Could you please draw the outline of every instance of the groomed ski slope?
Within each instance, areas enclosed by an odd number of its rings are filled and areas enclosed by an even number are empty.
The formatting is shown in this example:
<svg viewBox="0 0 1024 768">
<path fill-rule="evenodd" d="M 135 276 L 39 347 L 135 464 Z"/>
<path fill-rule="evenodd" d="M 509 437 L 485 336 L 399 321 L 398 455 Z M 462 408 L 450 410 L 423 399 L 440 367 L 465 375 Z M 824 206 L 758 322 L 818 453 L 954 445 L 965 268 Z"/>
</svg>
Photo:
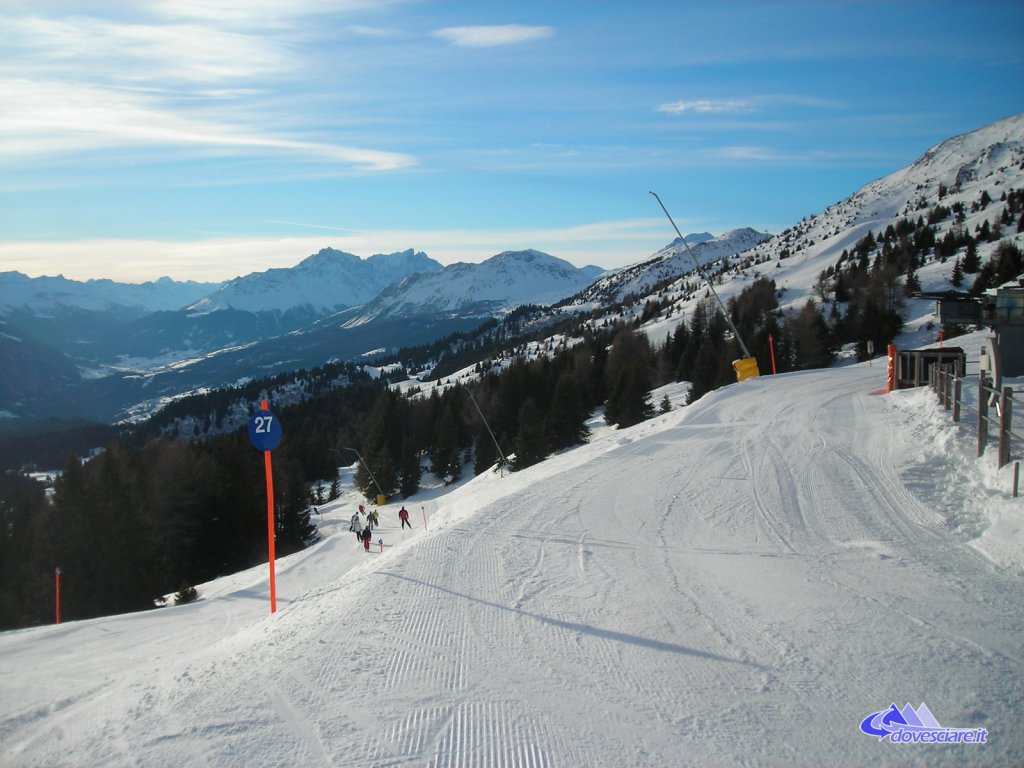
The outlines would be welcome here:
<svg viewBox="0 0 1024 768">
<path fill-rule="evenodd" d="M 748 380 L 630 429 L 597 433 L 591 443 L 514 475 L 485 474 L 446 494 L 410 502 L 415 531 L 398 531 L 397 504 L 382 509 L 384 550 L 365 554 L 343 526 L 353 507 L 340 504 L 325 510 L 324 542 L 278 564 L 278 614 L 269 616 L 265 566 L 199 588 L 204 599 L 190 606 L 0 634 L 0 763 L 4 766 L 430 766 L 987 765 L 1024 765 L 1024 570 L 1014 558 L 998 563 L 982 554 L 985 504 L 1009 510 L 1002 520 L 1020 523 L 1018 500 L 986 500 L 965 478 L 952 428 L 923 391 L 879 395 L 885 366 L 874 364 Z M 860 733 L 860 721 L 892 704 L 925 704 L 943 726 L 987 728 L 986 745 L 894 745 Z"/>
</svg>

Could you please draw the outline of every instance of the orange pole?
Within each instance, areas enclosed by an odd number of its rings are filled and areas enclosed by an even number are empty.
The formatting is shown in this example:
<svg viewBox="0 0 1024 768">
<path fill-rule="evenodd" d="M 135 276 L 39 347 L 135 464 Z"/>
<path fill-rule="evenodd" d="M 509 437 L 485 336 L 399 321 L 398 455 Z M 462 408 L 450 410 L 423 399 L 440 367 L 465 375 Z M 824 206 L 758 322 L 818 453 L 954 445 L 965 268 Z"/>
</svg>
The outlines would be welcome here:
<svg viewBox="0 0 1024 768">
<path fill-rule="evenodd" d="M 887 392 L 891 392 L 896 389 L 896 367 L 897 349 L 895 345 L 889 344 L 887 351 L 888 360 L 887 381 Z"/>
<path fill-rule="evenodd" d="M 773 375 L 777 375 L 774 347 L 773 338 L 772 334 L 768 334 L 768 339 L 769 341 L 771 358 Z"/>
<path fill-rule="evenodd" d="M 274 500 L 271 453 L 269 450 L 264 452 L 267 495 L 267 516 L 269 576 L 271 613 L 276 613 L 276 587 L 275 564 L 275 535 L 274 512 Z M 261 408 L 265 411 L 270 410 L 268 401 L 262 401 Z"/>
</svg>

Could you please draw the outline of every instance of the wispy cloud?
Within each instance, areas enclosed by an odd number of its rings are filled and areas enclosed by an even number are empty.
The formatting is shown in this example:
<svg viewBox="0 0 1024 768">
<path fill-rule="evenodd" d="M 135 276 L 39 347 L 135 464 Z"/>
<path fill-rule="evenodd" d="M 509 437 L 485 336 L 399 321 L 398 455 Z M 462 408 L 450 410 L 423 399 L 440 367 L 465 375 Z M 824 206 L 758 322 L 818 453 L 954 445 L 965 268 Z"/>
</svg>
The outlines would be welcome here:
<svg viewBox="0 0 1024 768">
<path fill-rule="evenodd" d="M 227 0 L 210 4 L 204 0 L 138 0 L 129 19 L 99 16 L 114 6 L 90 5 L 93 15 L 41 16 L 31 12 L 4 18 L 9 44 L 0 60 L 0 160 L 14 162 L 47 154 L 131 147 L 166 149 L 314 159 L 370 171 L 391 171 L 416 164 L 410 155 L 359 146 L 363 141 L 306 140 L 306 125 L 297 126 L 290 112 L 274 108 L 273 97 L 283 83 L 292 83 L 306 64 L 296 40 L 299 16 L 369 6 L 369 0 L 297 0 L 285 4 L 274 0 Z M 152 157 L 156 163 L 166 159 L 166 153 Z"/>
<path fill-rule="evenodd" d="M 71 79 L 113 82 L 143 82 L 157 80 L 188 83 L 211 83 L 277 75 L 293 69 L 294 62 L 286 49 L 271 36 L 241 33 L 205 24 L 185 23 L 148 24 L 115 22 L 93 17 L 73 17 L 58 19 L 24 17 L 5 20 L 11 49 L 18 54 L 16 71 L 14 57 L 2 68 L 10 72 Z"/>
<path fill-rule="evenodd" d="M 257 25 L 261 26 L 285 24 L 290 19 L 318 14 L 345 12 L 374 8 L 393 3 L 397 0 L 286 0 L 215 0 L 147 0 L 147 4 L 152 11 L 168 18 L 181 18 L 198 19 L 216 23 L 243 26 Z"/>
<path fill-rule="evenodd" d="M 844 104 L 839 99 L 816 97 L 787 93 L 768 93 L 728 99 L 705 99 L 683 100 L 662 104 L 656 107 L 656 111 L 679 115 L 688 113 L 706 115 L 741 114 L 761 111 L 772 108 L 785 107 L 831 110 L 842 108 Z"/>
<path fill-rule="evenodd" d="M 553 27 L 509 24 L 505 25 L 448 27 L 434 31 L 434 36 L 461 47 L 490 47 L 524 43 L 551 37 L 555 31 Z"/>
<path fill-rule="evenodd" d="M 836 153 L 814 150 L 810 150 L 802 152 L 789 152 L 763 146 L 742 145 L 710 148 L 701 153 L 706 159 L 718 162 L 749 162 L 778 164 L 782 163 L 797 164 L 807 164 L 825 161 L 831 161 L 840 157 Z"/>
<path fill-rule="evenodd" d="M 163 108 L 159 101 L 141 92 L 115 90 L 54 82 L 6 79 L 0 81 L 0 99 L 6 106 L 0 117 L 0 159 L 19 160 L 34 155 L 130 145 L 190 148 L 218 148 L 246 154 L 273 152 L 307 156 L 375 171 L 390 171 L 414 165 L 415 159 L 405 154 L 327 143 L 302 141 L 257 133 L 221 123 L 192 119 Z"/>
<path fill-rule="evenodd" d="M 708 114 L 741 113 L 753 111 L 754 106 L 751 102 L 743 100 L 715 100 L 701 99 L 699 100 L 684 100 L 658 105 L 657 111 L 673 114 L 683 114 L 688 112 L 696 114 Z"/>
</svg>

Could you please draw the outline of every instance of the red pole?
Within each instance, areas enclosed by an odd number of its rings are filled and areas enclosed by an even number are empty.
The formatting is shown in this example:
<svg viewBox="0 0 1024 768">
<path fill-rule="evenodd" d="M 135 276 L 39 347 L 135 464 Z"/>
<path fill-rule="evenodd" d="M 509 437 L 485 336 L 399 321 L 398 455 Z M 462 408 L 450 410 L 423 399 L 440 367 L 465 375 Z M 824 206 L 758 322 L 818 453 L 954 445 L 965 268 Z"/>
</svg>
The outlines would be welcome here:
<svg viewBox="0 0 1024 768">
<path fill-rule="evenodd" d="M 896 388 L 896 368 L 897 348 L 894 344 L 889 344 L 887 350 L 888 363 L 887 374 L 887 392 L 893 392 Z"/>
<path fill-rule="evenodd" d="M 267 494 L 267 519 L 269 575 L 271 613 L 276 613 L 276 587 L 275 564 L 275 536 L 274 513 L 274 502 L 271 451 L 264 451 Z M 261 406 L 262 410 L 269 411 L 269 405 L 268 401 L 262 401 Z"/>
<path fill-rule="evenodd" d="M 939 347 L 940 351 L 942 350 L 943 346 L 943 326 L 940 326 L 939 331 L 938 337 L 939 343 Z"/>
<path fill-rule="evenodd" d="M 382 538 L 379 538 L 379 540 L 380 552 L 383 553 L 383 551 L 384 547 Z"/>
<path fill-rule="evenodd" d="M 769 334 L 768 337 L 769 341 L 772 366 L 773 375 L 777 375 L 774 349 L 773 338 L 772 334 Z"/>
<path fill-rule="evenodd" d="M 55 570 L 55 595 L 56 617 L 56 624 L 60 624 L 60 580 L 61 570 L 59 566 Z"/>
</svg>

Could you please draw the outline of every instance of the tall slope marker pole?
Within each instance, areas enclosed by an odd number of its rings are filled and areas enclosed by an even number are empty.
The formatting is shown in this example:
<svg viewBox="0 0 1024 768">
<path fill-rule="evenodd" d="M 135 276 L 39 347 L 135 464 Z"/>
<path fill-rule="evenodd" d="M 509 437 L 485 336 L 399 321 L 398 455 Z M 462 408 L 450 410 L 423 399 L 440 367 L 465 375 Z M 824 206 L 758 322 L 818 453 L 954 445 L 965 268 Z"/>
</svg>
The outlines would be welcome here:
<svg viewBox="0 0 1024 768">
<path fill-rule="evenodd" d="M 281 437 L 281 426 L 276 417 L 270 412 L 268 401 L 261 401 L 261 410 L 250 419 L 247 432 L 254 447 L 264 453 L 267 496 L 267 522 L 270 604 L 270 613 L 276 613 L 275 539 L 274 501 L 271 452 L 279 444 Z"/>
<path fill-rule="evenodd" d="M 756 360 L 750 353 L 733 322 L 729 313 L 715 290 L 711 281 L 699 262 L 657 193 L 650 191 L 651 195 L 655 198 L 664 212 L 692 260 L 698 272 L 707 284 L 712 294 L 718 303 L 726 320 L 745 356 L 745 360 L 734 362 L 734 368 L 740 381 L 751 375 L 755 376 L 759 375 L 757 369 Z M 752 366 L 752 372 L 741 378 L 741 369 L 736 366 L 746 363 L 743 367 L 748 370 Z"/>
</svg>

